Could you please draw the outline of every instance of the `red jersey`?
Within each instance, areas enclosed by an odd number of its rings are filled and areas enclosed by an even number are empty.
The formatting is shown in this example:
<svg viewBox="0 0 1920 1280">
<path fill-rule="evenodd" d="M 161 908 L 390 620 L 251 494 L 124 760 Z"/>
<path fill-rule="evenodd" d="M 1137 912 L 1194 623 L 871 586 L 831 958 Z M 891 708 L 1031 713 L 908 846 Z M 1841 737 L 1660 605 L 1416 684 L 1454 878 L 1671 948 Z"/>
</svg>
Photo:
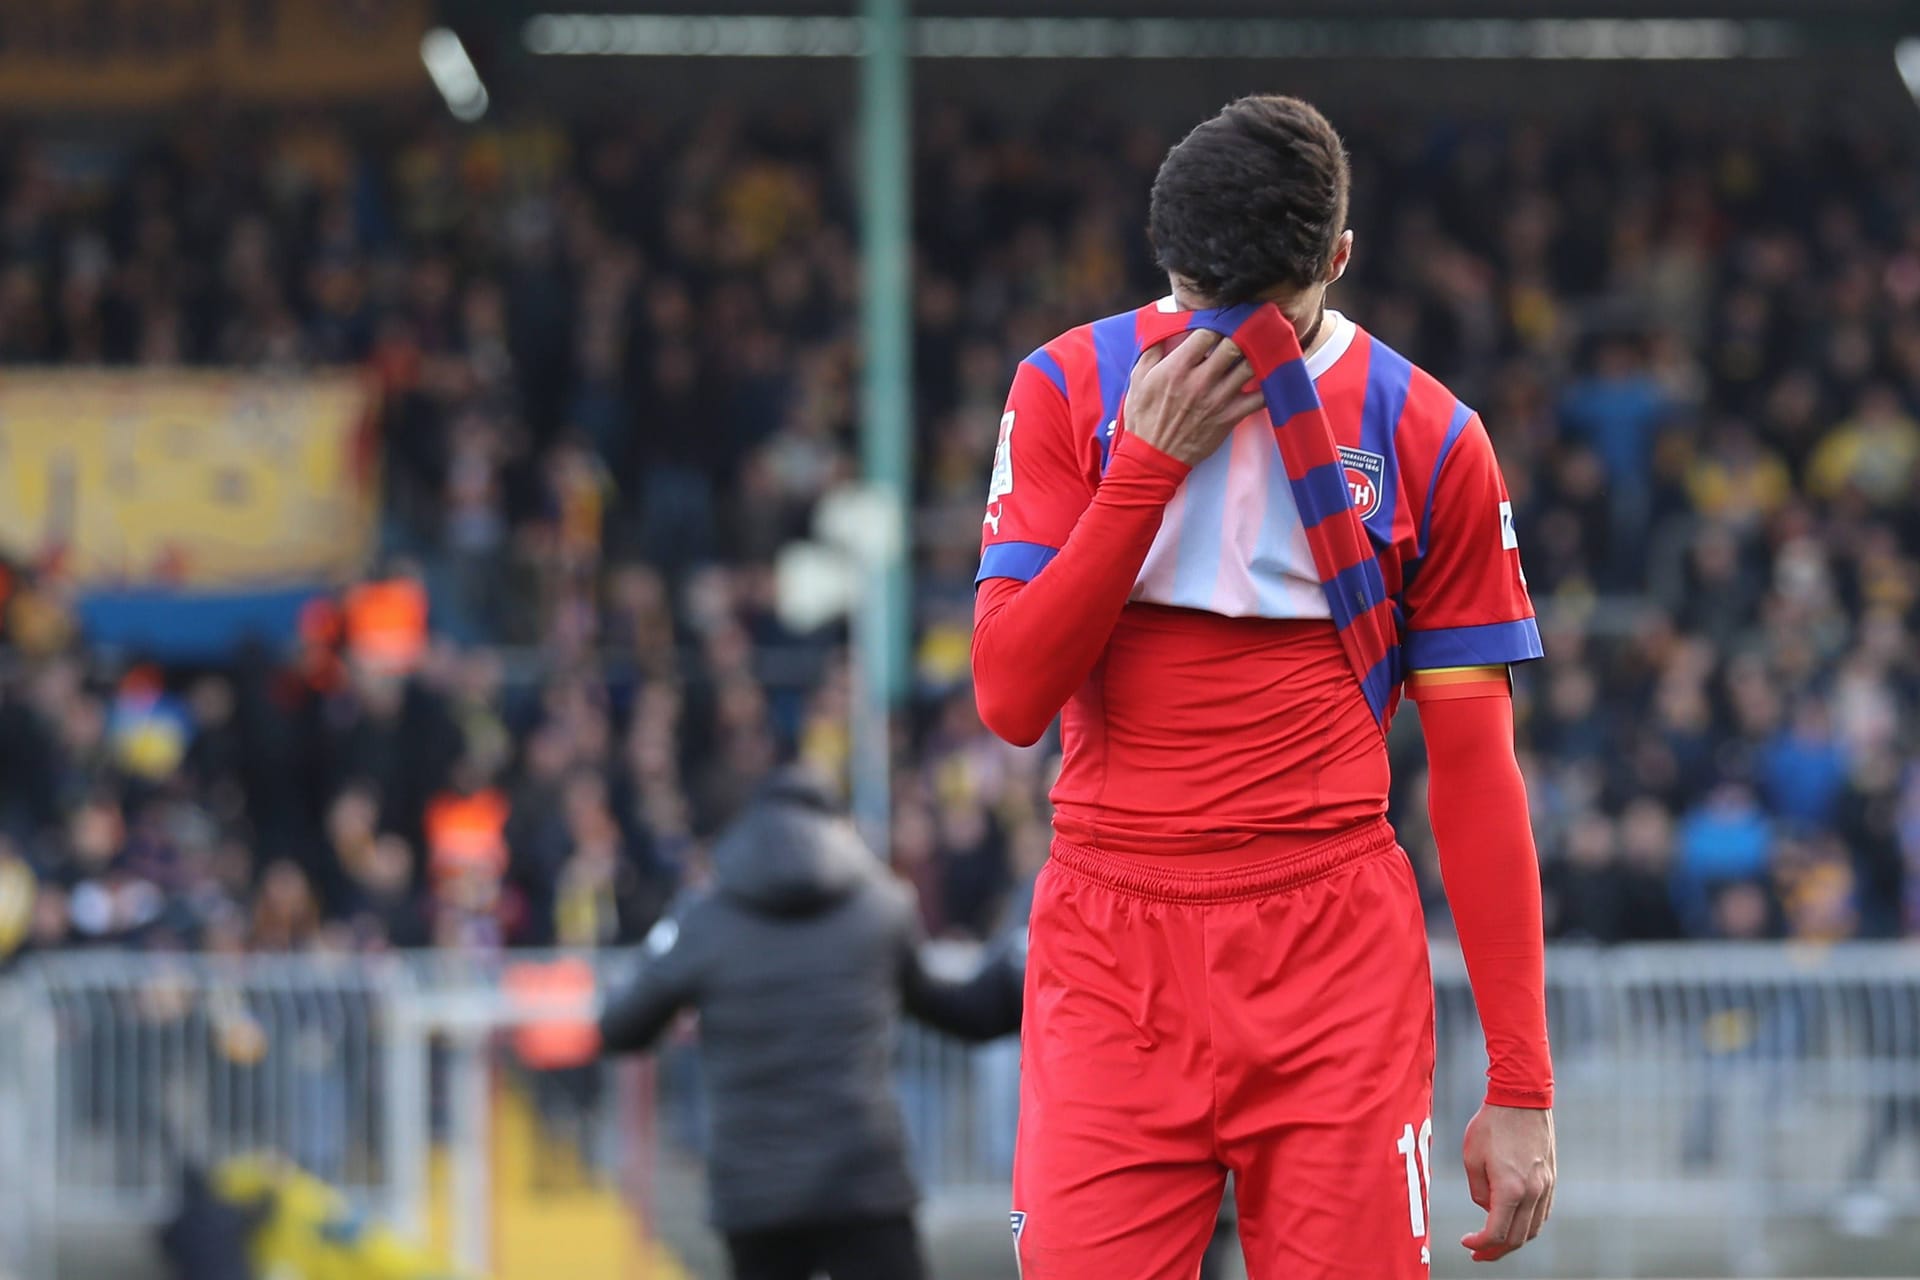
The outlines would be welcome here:
<svg viewBox="0 0 1920 1280">
<path fill-rule="evenodd" d="M 1226 850 L 1262 837 L 1311 837 L 1347 829 L 1384 814 L 1389 781 L 1383 727 L 1411 673 L 1516 662 L 1541 656 L 1539 635 L 1521 572 L 1508 497 L 1483 423 L 1437 381 L 1338 313 L 1327 313 L 1328 337 L 1294 372 L 1297 394 L 1322 406 L 1338 447 L 1338 463 L 1291 472 L 1269 412 L 1253 414 L 1213 456 L 1178 479 L 1105 650 L 1062 712 L 1064 762 L 1054 793 L 1057 833 L 1072 843 L 1150 854 Z M 1125 389 L 1142 349 L 1165 336 L 1174 307 L 1168 300 L 1068 331 L 1020 365 L 1003 419 L 990 490 L 979 577 L 984 592 L 1037 577 L 1065 543 L 1113 468 Z M 1313 541 L 1322 522 L 1357 514 L 1372 552 L 1364 564 L 1330 568 Z M 1386 619 L 1384 653 L 1361 673 L 1348 630 L 1362 614 Z"/>
</svg>

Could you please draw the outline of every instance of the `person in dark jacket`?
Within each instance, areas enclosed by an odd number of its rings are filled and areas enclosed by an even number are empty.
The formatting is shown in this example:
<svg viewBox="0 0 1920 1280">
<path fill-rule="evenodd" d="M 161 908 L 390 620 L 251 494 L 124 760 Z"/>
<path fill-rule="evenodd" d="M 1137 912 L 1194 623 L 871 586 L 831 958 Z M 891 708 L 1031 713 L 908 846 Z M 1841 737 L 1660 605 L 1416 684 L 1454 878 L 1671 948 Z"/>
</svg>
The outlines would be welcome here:
<svg viewBox="0 0 1920 1280">
<path fill-rule="evenodd" d="M 948 1033 L 980 1041 L 1018 1030 L 1020 1014 L 1019 958 L 1003 951 L 964 983 L 937 978 L 920 961 L 922 933 L 912 893 L 890 875 L 833 805 L 821 783 L 800 770 L 777 772 L 713 851 L 714 885 L 671 910 L 647 937 L 642 965 L 630 988 L 607 1006 L 599 1024 L 605 1053 L 625 1053 L 649 1048 L 683 1009 L 697 1010 L 711 1112 L 709 1175 L 712 1221 L 726 1238 L 736 1280 L 806 1280 L 823 1271 L 834 1280 L 916 1280 L 925 1273 L 912 1213 L 918 1195 L 907 1165 L 903 1119 L 893 1084 L 894 1044 L 902 1010 Z"/>
</svg>

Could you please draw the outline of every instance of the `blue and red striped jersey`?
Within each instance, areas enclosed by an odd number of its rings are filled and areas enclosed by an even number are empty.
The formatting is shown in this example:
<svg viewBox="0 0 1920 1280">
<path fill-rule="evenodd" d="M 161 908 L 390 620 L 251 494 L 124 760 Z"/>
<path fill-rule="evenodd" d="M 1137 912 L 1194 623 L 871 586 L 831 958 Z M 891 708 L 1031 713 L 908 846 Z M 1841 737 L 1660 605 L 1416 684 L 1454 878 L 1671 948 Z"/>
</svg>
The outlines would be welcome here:
<svg viewBox="0 0 1920 1280">
<path fill-rule="evenodd" d="M 1542 656 L 1540 637 L 1522 574 L 1508 495 L 1484 425 L 1439 382 L 1338 312 L 1327 313 L 1328 339 L 1307 359 L 1289 322 L 1271 305 L 1184 312 L 1167 299 L 1068 331 L 1021 362 L 1001 425 L 977 578 L 1031 579 L 1044 569 L 1092 498 L 1124 419 L 1125 390 L 1141 351 L 1187 328 L 1206 328 L 1232 337 L 1247 355 L 1267 402 L 1180 485 L 1135 585 L 1132 600 L 1230 617 L 1331 620 L 1373 718 L 1384 726 L 1411 671 L 1520 662 Z"/>
</svg>

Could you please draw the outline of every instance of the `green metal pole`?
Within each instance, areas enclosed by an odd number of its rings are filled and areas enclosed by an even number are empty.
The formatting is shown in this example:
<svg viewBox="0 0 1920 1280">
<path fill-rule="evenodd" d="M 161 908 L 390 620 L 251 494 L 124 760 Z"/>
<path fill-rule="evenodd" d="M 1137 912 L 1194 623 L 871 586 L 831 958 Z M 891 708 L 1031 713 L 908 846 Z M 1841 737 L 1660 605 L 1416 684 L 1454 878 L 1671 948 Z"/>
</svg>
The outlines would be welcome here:
<svg viewBox="0 0 1920 1280">
<path fill-rule="evenodd" d="M 864 263 L 862 460 L 868 484 L 899 500 L 902 538 L 912 479 L 911 259 L 910 82 L 906 0 L 864 0 L 866 52 L 861 62 L 862 246 Z M 884 691 L 890 703 L 903 692 L 909 643 L 905 569 L 909 549 L 901 541 L 902 559 L 889 579 Z"/>
<path fill-rule="evenodd" d="M 888 821 L 890 713 L 905 691 L 910 659 L 910 546 L 908 514 L 912 493 L 912 443 L 910 152 L 911 101 L 906 0 L 863 0 L 864 51 L 860 61 L 861 228 L 863 267 L 862 330 L 864 357 L 862 388 L 861 451 L 865 481 L 885 502 L 883 517 L 893 528 L 875 531 L 875 544 L 889 551 L 870 571 L 854 639 L 858 672 L 854 807 L 871 840 L 884 840 Z"/>
</svg>

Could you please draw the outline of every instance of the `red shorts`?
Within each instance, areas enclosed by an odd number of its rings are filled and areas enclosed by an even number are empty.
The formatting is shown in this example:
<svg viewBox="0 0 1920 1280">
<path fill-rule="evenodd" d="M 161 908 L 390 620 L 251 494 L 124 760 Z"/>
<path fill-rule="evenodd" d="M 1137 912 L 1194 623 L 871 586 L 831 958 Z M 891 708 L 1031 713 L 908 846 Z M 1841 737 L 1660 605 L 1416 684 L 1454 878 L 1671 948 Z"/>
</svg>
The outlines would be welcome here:
<svg viewBox="0 0 1920 1280">
<path fill-rule="evenodd" d="M 1383 820 L 1306 849 L 1229 870 L 1201 871 L 1058 843 L 1037 887 L 1030 932 L 1013 1221 L 1023 1280 L 1193 1280 L 1214 1225 L 1228 1171 L 1232 1173 L 1250 1280 L 1411 1280 L 1428 1275 L 1426 1192 L 1434 1047 L 1433 996 L 1421 906 L 1410 865 Z"/>
</svg>

